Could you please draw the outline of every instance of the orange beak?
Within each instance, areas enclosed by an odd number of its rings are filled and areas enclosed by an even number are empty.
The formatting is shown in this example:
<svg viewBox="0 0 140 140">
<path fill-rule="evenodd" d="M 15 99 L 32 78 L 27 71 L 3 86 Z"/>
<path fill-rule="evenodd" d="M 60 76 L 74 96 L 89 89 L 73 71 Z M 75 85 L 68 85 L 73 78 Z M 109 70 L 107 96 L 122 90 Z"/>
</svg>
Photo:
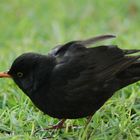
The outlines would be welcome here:
<svg viewBox="0 0 140 140">
<path fill-rule="evenodd" d="M 0 72 L 0 78 L 11 78 L 11 74 L 10 76 L 7 72 Z"/>
</svg>

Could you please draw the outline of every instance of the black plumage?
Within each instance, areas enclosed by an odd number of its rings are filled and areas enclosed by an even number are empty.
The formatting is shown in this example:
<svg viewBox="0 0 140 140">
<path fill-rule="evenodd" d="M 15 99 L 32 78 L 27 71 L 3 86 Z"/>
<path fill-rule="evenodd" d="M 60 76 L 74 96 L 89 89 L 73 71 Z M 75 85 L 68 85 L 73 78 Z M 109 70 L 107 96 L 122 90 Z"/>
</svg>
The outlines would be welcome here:
<svg viewBox="0 0 140 140">
<path fill-rule="evenodd" d="M 103 35 L 105 36 L 100 36 L 86 40 L 73 41 L 59 46 L 54 49 L 47 55 L 43 55 L 35 53 L 27 53 L 23 54 L 16 59 L 13 63 L 7 75 L 11 76 L 15 82 L 40 110 L 49 115 L 56 118 L 63 119 L 73 119 L 85 117 L 93 115 L 114 93 L 116 91 L 128 85 L 140 80 L 140 60 L 139 62 L 140 55 L 132 56 L 131 54 L 139 52 L 140 50 L 123 50 L 119 48 L 115 45 L 104 45 L 91 48 L 86 47 L 96 42 L 106 39 L 115 37 L 111 35 Z M 4 75 L 0 74 L 0 77 L 5 77 Z"/>
</svg>

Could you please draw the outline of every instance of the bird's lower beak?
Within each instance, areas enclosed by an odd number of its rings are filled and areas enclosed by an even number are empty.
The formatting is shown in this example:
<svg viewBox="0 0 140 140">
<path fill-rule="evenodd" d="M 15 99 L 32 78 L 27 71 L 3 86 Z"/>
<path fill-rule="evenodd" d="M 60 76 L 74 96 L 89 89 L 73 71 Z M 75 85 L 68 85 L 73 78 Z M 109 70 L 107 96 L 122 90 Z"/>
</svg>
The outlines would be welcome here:
<svg viewBox="0 0 140 140">
<path fill-rule="evenodd" d="M 7 72 L 0 72 L 0 78 L 11 78 L 11 74 L 10 76 Z"/>
</svg>

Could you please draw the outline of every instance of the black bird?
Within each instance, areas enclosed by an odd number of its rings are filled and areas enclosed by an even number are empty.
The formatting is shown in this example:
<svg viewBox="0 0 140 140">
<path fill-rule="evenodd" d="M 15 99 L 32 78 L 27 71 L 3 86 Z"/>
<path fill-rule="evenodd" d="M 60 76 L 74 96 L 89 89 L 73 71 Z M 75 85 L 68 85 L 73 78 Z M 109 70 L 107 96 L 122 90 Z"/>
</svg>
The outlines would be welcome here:
<svg viewBox="0 0 140 140">
<path fill-rule="evenodd" d="M 135 56 L 130 54 L 140 52 L 140 50 L 123 50 L 119 48 L 115 45 L 105 45 L 99 46 L 92 48 L 87 48 L 87 47 L 99 41 L 116 37 L 112 35 L 104 35 L 100 36 L 86 40 L 82 40 L 69 42 L 63 45 L 60 45 L 54 49 L 47 55 L 43 55 L 36 53 L 26 53 L 19 56 L 13 63 L 9 71 L 0 73 L 0 77 L 11 77 L 19 87 L 32 101 L 40 110 L 54 118 L 62 119 L 62 121 L 52 128 L 57 128 L 61 127 L 66 119 L 74 119 L 92 116 L 116 91 L 128 85 L 136 82 L 140 80 L 140 55 Z"/>
</svg>

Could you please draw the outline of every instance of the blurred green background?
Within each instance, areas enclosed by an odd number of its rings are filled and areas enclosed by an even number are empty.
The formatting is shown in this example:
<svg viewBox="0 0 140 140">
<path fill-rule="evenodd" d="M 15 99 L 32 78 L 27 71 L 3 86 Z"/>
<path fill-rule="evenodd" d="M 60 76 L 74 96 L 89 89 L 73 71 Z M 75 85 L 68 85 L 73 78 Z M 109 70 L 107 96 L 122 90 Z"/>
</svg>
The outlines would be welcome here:
<svg viewBox="0 0 140 140">
<path fill-rule="evenodd" d="M 116 44 L 123 48 L 140 48 L 140 0 L 106 0 L 102 1 L 96 0 L 63 0 L 59 1 L 47 0 L 36 0 L 32 1 L 26 0 L 1 0 L 0 3 L 0 72 L 8 69 L 15 58 L 22 53 L 32 51 L 47 54 L 48 51 L 55 46 L 72 40 L 81 39 L 103 34 L 113 34 L 118 37 L 110 43 Z M 140 139 L 140 101 L 139 82 L 120 91 L 111 98 L 94 116 L 92 121 L 87 129 L 82 128 L 69 130 L 65 129 L 60 131 L 40 131 L 34 134 L 34 131 L 39 128 L 40 129 L 57 122 L 57 120 L 46 116 L 33 106 L 29 99 L 19 90 L 11 80 L 5 79 L 0 79 L 0 140 L 9 139 L 15 140 L 19 139 L 28 140 L 41 139 L 51 137 L 48 139 L 53 139 L 85 140 L 83 139 L 92 140 L 111 140 L 113 139 L 118 140 L 122 139 L 135 140 Z M 68 120 L 66 126 L 75 125 L 84 126 L 85 122 L 84 118 L 79 120 Z"/>
</svg>

